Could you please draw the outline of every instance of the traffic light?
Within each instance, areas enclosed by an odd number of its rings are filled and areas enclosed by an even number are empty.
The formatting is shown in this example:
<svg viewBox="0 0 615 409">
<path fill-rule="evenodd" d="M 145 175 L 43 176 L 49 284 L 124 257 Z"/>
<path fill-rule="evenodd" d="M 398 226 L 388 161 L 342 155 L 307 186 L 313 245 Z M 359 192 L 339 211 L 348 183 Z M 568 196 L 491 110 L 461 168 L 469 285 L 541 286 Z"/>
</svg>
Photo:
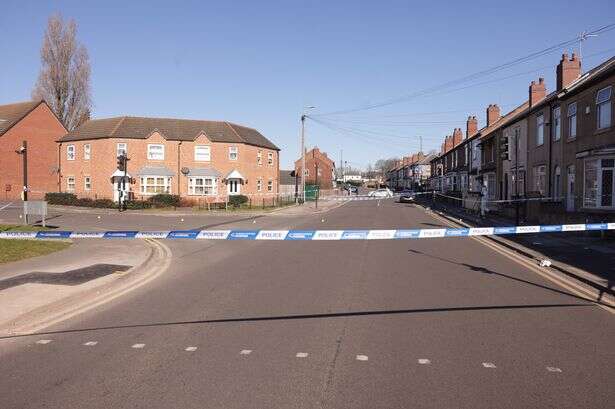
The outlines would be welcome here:
<svg viewBox="0 0 615 409">
<path fill-rule="evenodd" d="M 505 160 L 509 158 L 509 138 L 507 137 L 502 137 L 500 141 L 500 148 L 501 158 Z"/>
</svg>

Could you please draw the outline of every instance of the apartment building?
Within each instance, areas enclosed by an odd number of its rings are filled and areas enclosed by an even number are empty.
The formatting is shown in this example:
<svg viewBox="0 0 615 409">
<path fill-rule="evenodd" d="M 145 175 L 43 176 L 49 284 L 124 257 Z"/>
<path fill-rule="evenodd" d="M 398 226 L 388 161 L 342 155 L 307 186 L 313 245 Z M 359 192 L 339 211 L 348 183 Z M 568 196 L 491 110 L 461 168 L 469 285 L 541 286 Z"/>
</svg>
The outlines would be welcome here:
<svg viewBox="0 0 615 409">
<path fill-rule="evenodd" d="M 333 182 L 335 179 L 335 162 L 329 158 L 326 152 L 321 151 L 318 147 L 315 147 L 305 153 L 305 170 L 304 175 L 306 184 L 316 185 L 320 186 L 320 189 L 329 189 L 333 188 Z M 302 158 L 300 158 L 295 161 L 295 172 L 297 175 L 301 175 L 302 163 Z"/>
<path fill-rule="evenodd" d="M 91 120 L 59 139 L 59 154 L 61 170 L 61 191 L 74 193 L 82 197 L 109 198 L 117 201 L 121 198 L 144 199 L 156 194 L 175 194 L 188 199 L 206 199 L 210 201 L 220 201 L 231 195 L 273 195 L 279 192 L 279 148 L 257 130 L 225 121 L 215 121 L 121 116 L 113 118 Z M 119 169 L 117 157 L 125 154 L 128 159 L 126 169 Z"/>
<path fill-rule="evenodd" d="M 59 168 L 58 151 L 56 140 L 65 135 L 67 131 L 60 121 L 44 101 L 30 101 L 3 105 L 0 105 L 0 190 L 0 199 L 5 200 L 13 200 L 22 198 L 23 188 L 23 156 L 17 153 L 25 140 L 27 145 L 27 159 L 28 199 L 42 199 L 45 193 L 59 191 Z"/>
</svg>

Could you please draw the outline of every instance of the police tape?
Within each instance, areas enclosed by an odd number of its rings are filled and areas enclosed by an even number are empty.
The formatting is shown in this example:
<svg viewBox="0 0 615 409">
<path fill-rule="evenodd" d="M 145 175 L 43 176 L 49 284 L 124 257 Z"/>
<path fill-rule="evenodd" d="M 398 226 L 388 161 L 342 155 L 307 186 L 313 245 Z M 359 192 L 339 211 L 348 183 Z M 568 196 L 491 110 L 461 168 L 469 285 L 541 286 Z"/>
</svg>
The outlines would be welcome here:
<svg viewBox="0 0 615 409">
<path fill-rule="evenodd" d="M 412 229 L 371 230 L 181 230 L 159 231 L 112 231 L 90 232 L 64 231 L 44 231 L 30 232 L 8 231 L 0 232 L 0 239 L 86 239 L 90 238 L 107 239 L 193 239 L 216 240 L 355 240 L 412 239 L 475 236 L 506 235 L 537 233 L 548 233 L 582 231 L 596 231 L 615 230 L 615 223 L 594 223 L 587 224 L 542 225 L 526 226 L 491 227 L 456 228 Z"/>
</svg>

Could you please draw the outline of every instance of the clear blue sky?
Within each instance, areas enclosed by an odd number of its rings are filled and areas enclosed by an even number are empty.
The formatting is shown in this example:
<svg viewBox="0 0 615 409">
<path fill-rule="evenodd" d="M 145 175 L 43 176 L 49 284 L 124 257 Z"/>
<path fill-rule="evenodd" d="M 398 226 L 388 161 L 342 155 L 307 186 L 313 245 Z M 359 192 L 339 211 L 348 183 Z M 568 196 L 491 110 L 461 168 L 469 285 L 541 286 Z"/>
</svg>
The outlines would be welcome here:
<svg viewBox="0 0 615 409">
<path fill-rule="evenodd" d="M 92 64 L 93 117 L 132 115 L 228 120 L 255 127 L 281 147 L 282 167 L 289 167 L 298 154 L 299 116 L 304 105 L 315 105 L 320 113 L 357 107 L 405 95 L 485 69 L 575 37 L 580 32 L 615 22 L 615 1 L 595 0 L 582 8 L 578 0 L 496 2 L 485 2 L 391 1 L 145 1 L 43 1 L 39 2 L 4 0 L 0 14 L 2 69 L 0 80 L 0 104 L 29 99 L 40 66 L 39 51 L 48 16 L 56 11 L 78 22 L 78 37 L 88 48 Z M 554 68 L 563 50 L 464 85 L 525 73 L 505 80 L 416 99 L 374 110 L 333 117 L 337 127 L 360 129 L 362 137 L 345 130 L 342 135 L 309 120 L 307 130 L 308 146 L 316 144 L 338 160 L 340 148 L 351 165 L 362 166 L 379 158 L 405 154 L 418 150 L 416 135 L 423 135 L 425 150 L 439 147 L 443 137 L 455 127 L 464 127 L 467 114 L 478 114 L 481 127 L 484 122 L 484 108 L 490 103 L 498 103 L 508 110 L 525 99 L 529 80 L 544 75 L 549 89 L 554 87 Z M 615 30 L 584 42 L 585 69 L 615 54 Z"/>
</svg>

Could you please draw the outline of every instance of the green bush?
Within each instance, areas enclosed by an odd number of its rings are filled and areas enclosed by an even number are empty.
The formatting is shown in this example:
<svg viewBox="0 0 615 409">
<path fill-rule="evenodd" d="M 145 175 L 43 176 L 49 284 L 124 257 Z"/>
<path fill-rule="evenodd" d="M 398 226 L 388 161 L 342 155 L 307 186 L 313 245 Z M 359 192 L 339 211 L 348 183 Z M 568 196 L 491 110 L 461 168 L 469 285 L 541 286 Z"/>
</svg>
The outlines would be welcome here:
<svg viewBox="0 0 615 409">
<path fill-rule="evenodd" d="M 91 206 L 97 208 L 114 208 L 118 206 L 119 205 L 112 200 L 108 199 L 96 199 L 91 202 Z"/>
<path fill-rule="evenodd" d="M 76 205 L 78 200 L 76 195 L 71 193 L 49 192 L 45 194 L 45 200 L 48 204 L 57 205 Z"/>
<path fill-rule="evenodd" d="M 147 201 L 156 207 L 179 207 L 181 199 L 179 195 L 164 194 L 158 194 L 149 198 Z"/>
<path fill-rule="evenodd" d="M 244 204 L 248 202 L 248 197 L 244 195 L 234 195 L 229 197 L 228 201 L 229 205 L 233 206 L 233 207 L 237 208 Z"/>
<path fill-rule="evenodd" d="M 125 208 L 129 210 L 135 210 L 148 209 L 152 207 L 152 203 L 144 201 L 128 201 L 126 202 L 125 203 Z"/>
</svg>

